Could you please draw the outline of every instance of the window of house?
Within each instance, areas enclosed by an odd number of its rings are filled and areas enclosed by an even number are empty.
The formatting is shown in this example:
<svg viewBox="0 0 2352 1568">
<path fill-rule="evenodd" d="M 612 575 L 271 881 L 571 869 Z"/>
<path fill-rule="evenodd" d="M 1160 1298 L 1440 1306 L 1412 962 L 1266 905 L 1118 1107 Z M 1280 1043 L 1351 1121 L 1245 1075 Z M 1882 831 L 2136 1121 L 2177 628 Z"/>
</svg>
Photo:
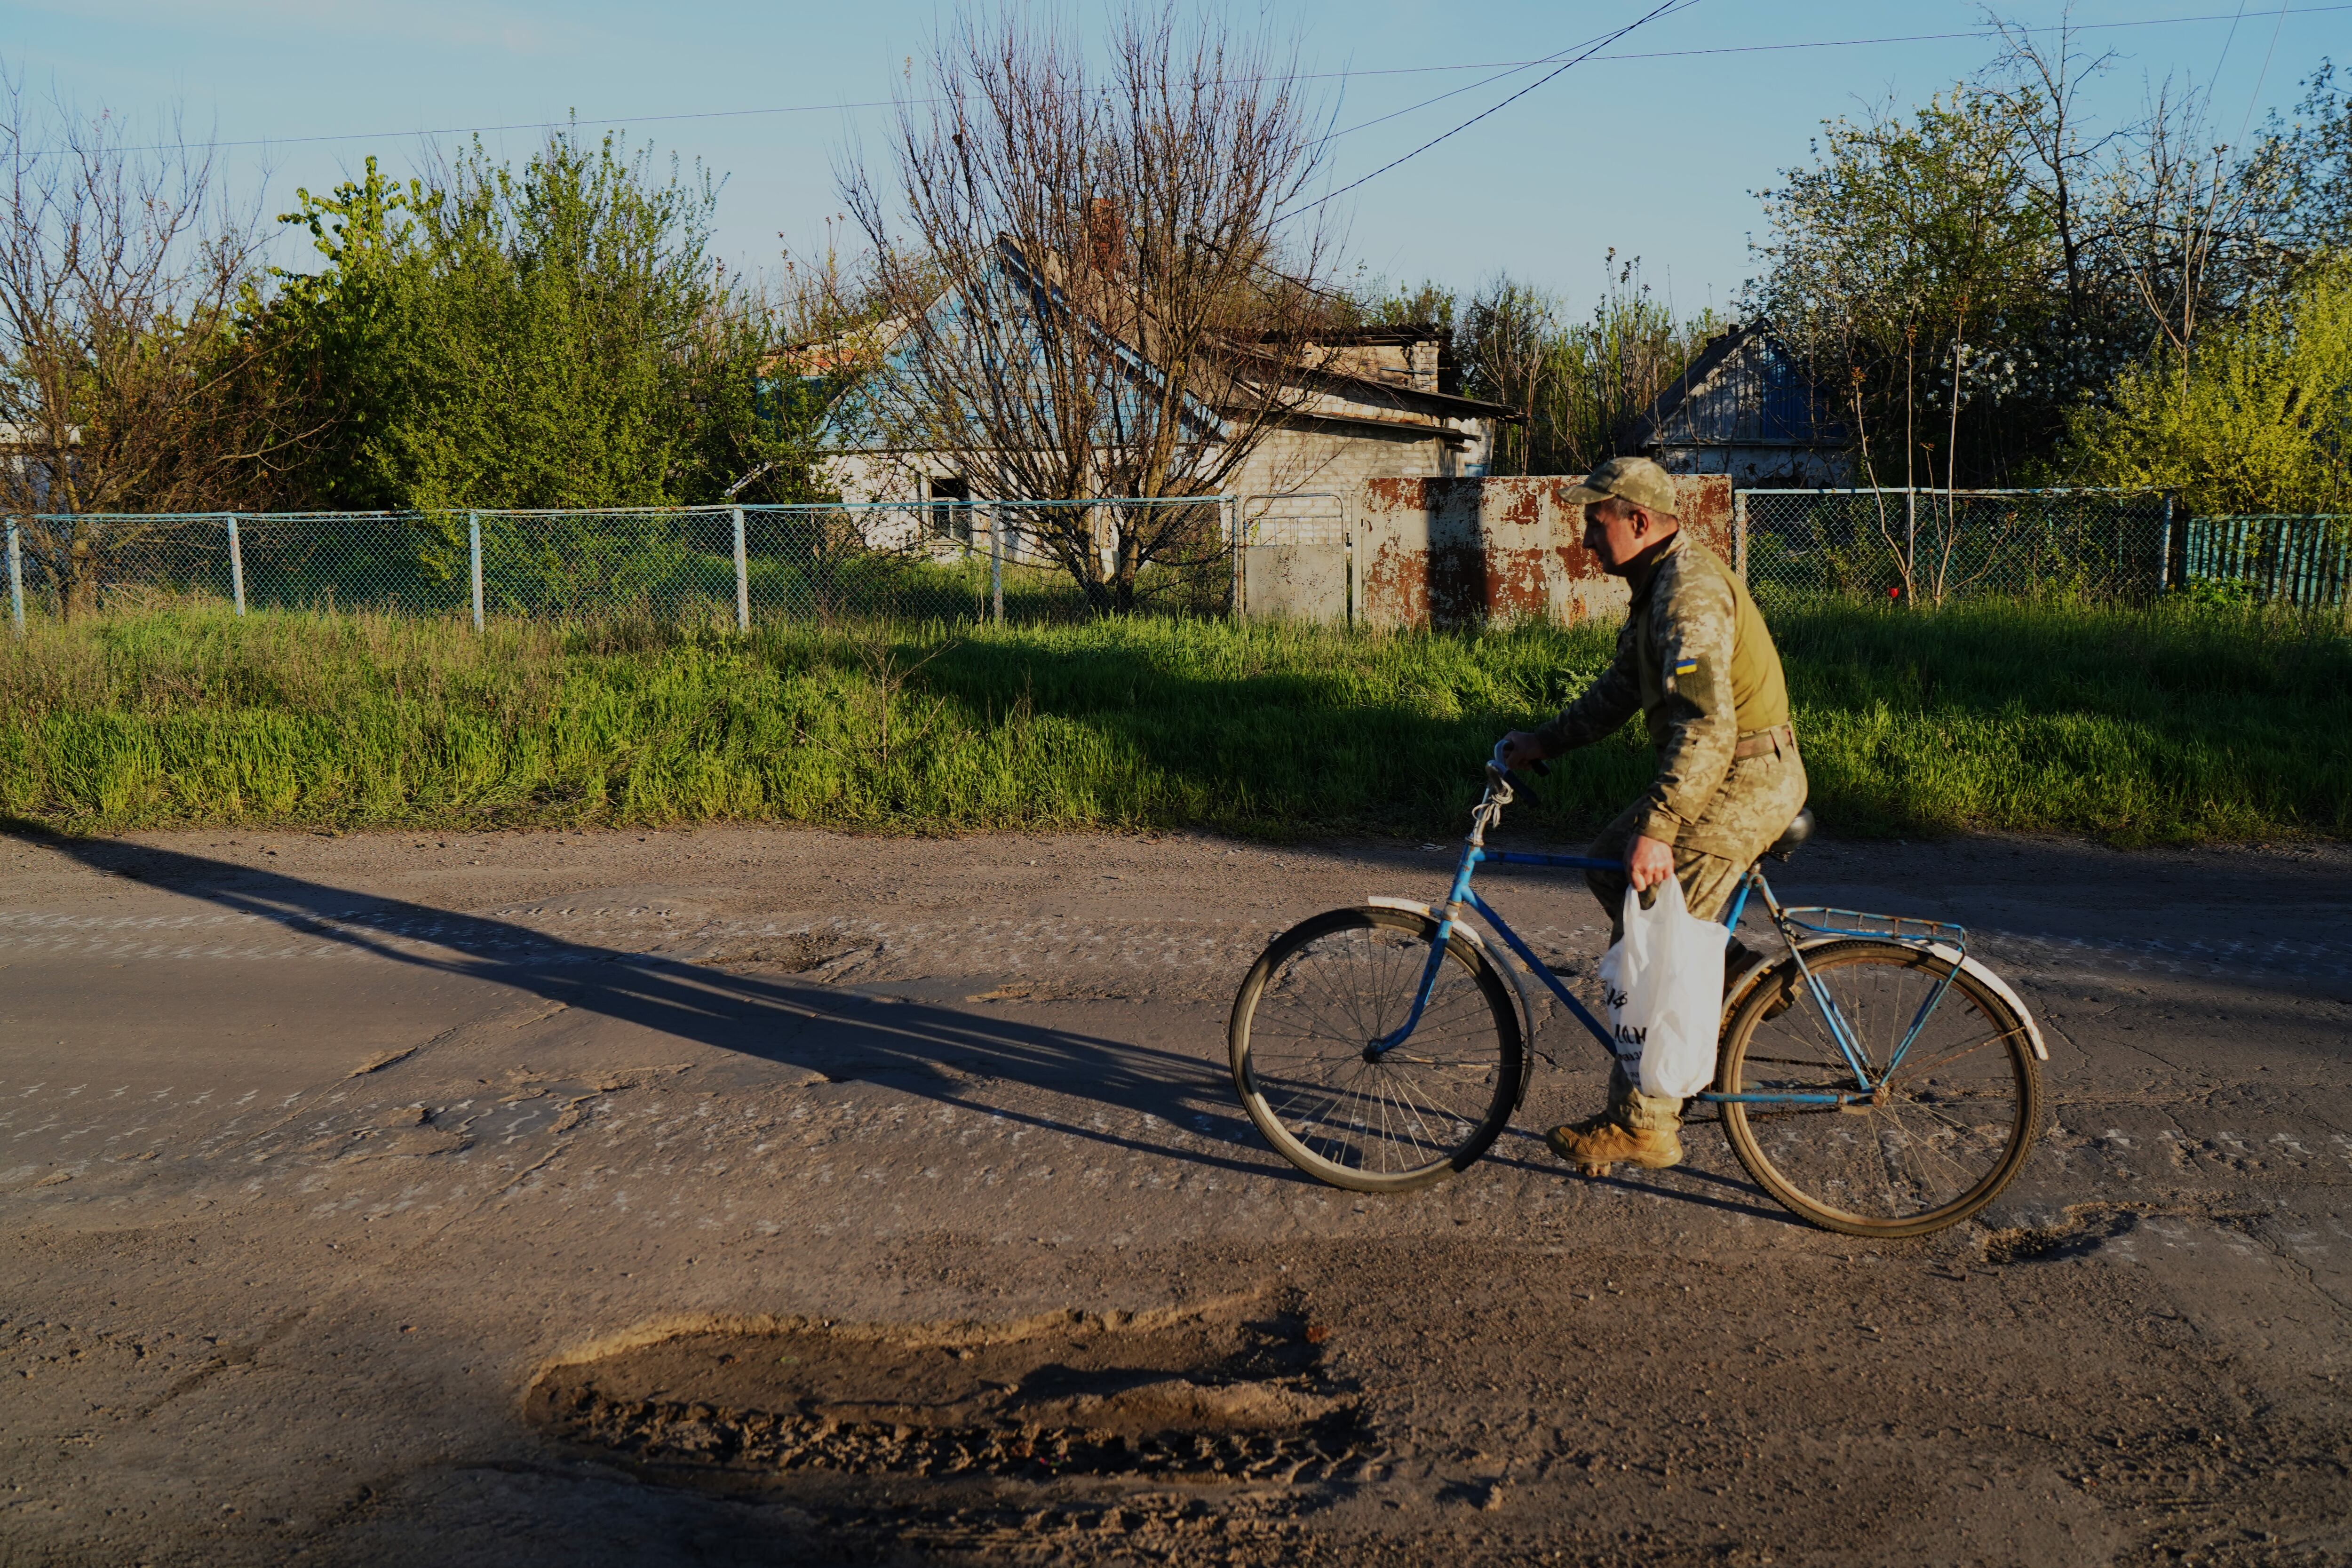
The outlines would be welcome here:
<svg viewBox="0 0 2352 1568">
<path fill-rule="evenodd" d="M 952 476 L 930 479 L 929 484 L 931 504 L 930 529 L 934 537 L 969 544 L 972 541 L 973 525 L 970 482 L 965 479 Z"/>
</svg>

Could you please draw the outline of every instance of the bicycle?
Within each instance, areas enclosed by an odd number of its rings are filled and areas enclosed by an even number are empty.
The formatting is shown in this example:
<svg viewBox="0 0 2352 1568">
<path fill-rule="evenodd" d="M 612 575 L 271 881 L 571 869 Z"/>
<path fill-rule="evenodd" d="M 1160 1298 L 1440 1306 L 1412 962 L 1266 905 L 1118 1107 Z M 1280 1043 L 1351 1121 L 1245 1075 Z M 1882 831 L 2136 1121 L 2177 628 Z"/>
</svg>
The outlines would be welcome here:
<svg viewBox="0 0 2352 1568">
<path fill-rule="evenodd" d="M 1982 1210 L 2021 1169 L 2042 1124 L 2039 1064 L 2049 1058 L 2038 1027 L 2015 992 L 1968 952 L 1965 928 L 1947 922 L 1779 902 L 1758 858 L 1744 878 L 1726 921 L 1727 942 L 1753 893 L 1787 951 L 1750 964 L 1727 987 L 1715 1083 L 1695 1099 L 1715 1105 L 1739 1163 L 1775 1200 L 1809 1223 L 1847 1235 L 1894 1239 L 1937 1231 Z M 1389 897 L 1310 917 L 1273 941 L 1244 979 L 1228 1026 L 1232 1076 L 1251 1121 L 1280 1155 L 1326 1184 L 1364 1193 L 1411 1192 L 1469 1168 L 1493 1145 L 1527 1094 L 1537 1013 L 1519 970 L 1534 974 L 1609 1052 L 1612 1034 L 1471 885 L 1480 863 L 1589 869 L 1616 868 L 1588 857 L 1488 850 L 1485 839 L 1522 782 L 1502 765 L 1499 744 L 1443 906 Z M 1809 809 L 1764 854 L 1785 861 L 1812 832 Z M 1474 911 L 1501 942 L 1500 951 L 1464 916 Z"/>
</svg>

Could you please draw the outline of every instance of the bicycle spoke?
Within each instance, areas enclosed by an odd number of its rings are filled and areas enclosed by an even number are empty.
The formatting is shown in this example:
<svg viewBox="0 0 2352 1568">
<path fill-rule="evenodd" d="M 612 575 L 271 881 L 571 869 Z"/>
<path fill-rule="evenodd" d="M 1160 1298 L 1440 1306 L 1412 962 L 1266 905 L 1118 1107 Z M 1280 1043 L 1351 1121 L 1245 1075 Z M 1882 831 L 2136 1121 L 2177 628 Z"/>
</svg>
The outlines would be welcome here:
<svg viewBox="0 0 2352 1568">
<path fill-rule="evenodd" d="M 1398 1081 L 1400 1089 L 1408 1098 L 1423 1100 L 1448 1123 L 1460 1124 L 1470 1122 L 1473 1119 L 1432 1100 L 1425 1093 L 1425 1085 L 1418 1092 L 1409 1080 L 1400 1078 Z"/>
<path fill-rule="evenodd" d="M 1904 1064 L 1905 1079 L 1889 1081 L 1904 1081 L 1912 1077 L 1932 1073 L 1938 1068 L 1990 1046 L 2005 1045 L 2013 1031 L 2001 1031 L 1989 1035 L 1975 1042 L 1950 1051 L 1945 1056 L 1915 1069 L 1907 1058 Z"/>
<path fill-rule="evenodd" d="M 1427 1105 L 1449 1121 L 1475 1121 L 1477 1118 L 1448 1105 L 1431 1093 L 1428 1083 L 1424 1080 L 1417 1086 L 1401 1075 L 1396 1080 L 1402 1092 Z"/>
</svg>

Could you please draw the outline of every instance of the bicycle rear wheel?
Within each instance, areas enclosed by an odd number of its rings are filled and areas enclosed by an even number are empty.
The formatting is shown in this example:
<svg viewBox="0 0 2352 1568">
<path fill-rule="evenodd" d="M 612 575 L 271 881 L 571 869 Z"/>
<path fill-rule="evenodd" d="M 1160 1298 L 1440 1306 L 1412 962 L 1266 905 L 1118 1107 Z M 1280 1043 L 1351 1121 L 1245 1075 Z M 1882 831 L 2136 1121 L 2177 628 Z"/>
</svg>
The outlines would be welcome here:
<svg viewBox="0 0 2352 1568">
<path fill-rule="evenodd" d="M 1750 1175 L 1778 1201 L 1816 1226 L 1843 1234 L 1886 1238 L 1917 1236 L 1949 1226 L 1982 1209 L 2021 1169 L 2041 1128 L 2040 1079 L 2024 1020 L 2008 1002 L 1964 970 L 1954 976 L 1924 1021 L 1919 1013 L 1952 966 L 1928 952 L 1898 943 L 1858 939 L 1805 949 L 1805 963 L 1834 1004 L 1880 1092 L 1870 1101 L 1843 1107 L 1724 1103 L 1721 1115 L 1732 1149 Z M 1792 959 L 1755 984 L 1727 1030 L 1717 1088 L 1726 1093 L 1853 1093 L 1860 1085 Z M 1912 1040 L 1890 1077 L 1885 1067 L 1907 1037 Z"/>
<path fill-rule="evenodd" d="M 1366 1048 L 1406 1022 L 1436 932 L 1436 921 L 1414 911 L 1366 907 L 1333 910 L 1308 920 L 1275 940 L 1252 967 L 1236 998 L 1228 1032 L 1234 1081 L 1251 1120 L 1278 1153 L 1320 1182 L 1357 1192 L 1401 1192 L 1428 1185 L 1475 1163 L 1507 1124 L 1528 1068 L 1518 1018 L 1503 978 L 1465 934 L 1452 935 L 1428 1006 L 1411 1037 L 1377 1055 Z"/>
</svg>

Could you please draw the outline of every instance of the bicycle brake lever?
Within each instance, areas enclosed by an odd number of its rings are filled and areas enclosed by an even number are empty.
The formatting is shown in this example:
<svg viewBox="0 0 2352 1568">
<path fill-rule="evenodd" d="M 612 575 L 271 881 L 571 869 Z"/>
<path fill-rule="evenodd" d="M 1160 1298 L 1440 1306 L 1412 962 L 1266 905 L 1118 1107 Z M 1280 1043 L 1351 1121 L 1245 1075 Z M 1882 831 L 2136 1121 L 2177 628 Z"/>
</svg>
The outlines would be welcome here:
<svg viewBox="0 0 2352 1568">
<path fill-rule="evenodd" d="M 1498 741 L 1487 764 L 1490 775 L 1506 782 L 1515 788 L 1524 787 L 1524 782 L 1515 771 L 1505 766 L 1502 761 L 1504 742 Z M 1539 776 L 1549 776 L 1550 770 L 1546 760 L 1538 758 L 1530 764 L 1532 771 Z"/>
</svg>

